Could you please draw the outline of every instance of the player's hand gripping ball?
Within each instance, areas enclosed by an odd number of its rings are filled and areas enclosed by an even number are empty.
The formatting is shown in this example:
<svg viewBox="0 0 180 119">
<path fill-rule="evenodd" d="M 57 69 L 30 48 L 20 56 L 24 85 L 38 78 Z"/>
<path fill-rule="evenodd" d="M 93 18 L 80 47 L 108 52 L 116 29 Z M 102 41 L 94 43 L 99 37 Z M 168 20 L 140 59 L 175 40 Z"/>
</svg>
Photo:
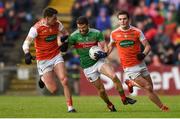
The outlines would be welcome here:
<svg viewBox="0 0 180 119">
<path fill-rule="evenodd" d="M 107 57 L 107 53 L 104 52 L 100 47 L 96 46 L 92 46 L 89 51 L 89 55 L 91 59 L 96 60 Z"/>
</svg>

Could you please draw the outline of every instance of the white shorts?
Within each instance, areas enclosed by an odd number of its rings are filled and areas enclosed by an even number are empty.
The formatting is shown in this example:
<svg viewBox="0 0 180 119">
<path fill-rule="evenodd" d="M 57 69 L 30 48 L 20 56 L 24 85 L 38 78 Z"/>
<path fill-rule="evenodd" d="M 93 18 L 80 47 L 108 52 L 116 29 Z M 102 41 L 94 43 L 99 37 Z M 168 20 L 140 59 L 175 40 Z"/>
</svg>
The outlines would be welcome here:
<svg viewBox="0 0 180 119">
<path fill-rule="evenodd" d="M 41 60 L 37 61 L 37 66 L 40 77 L 41 76 L 46 73 L 50 71 L 52 71 L 56 64 L 63 62 L 64 62 L 64 60 L 61 54 L 59 54 L 53 58 L 49 60 Z"/>
<path fill-rule="evenodd" d="M 86 68 L 83 70 L 86 77 L 89 81 L 89 82 L 93 82 L 97 80 L 100 76 L 100 72 L 101 66 L 105 63 L 105 59 L 101 59 L 97 61 L 93 66 Z"/>
<path fill-rule="evenodd" d="M 131 67 L 125 68 L 124 71 L 125 75 L 129 77 L 130 79 L 134 79 L 141 75 L 142 76 L 148 76 L 149 74 L 147 67 L 145 63 L 146 62 L 142 62 L 142 63 Z"/>
</svg>

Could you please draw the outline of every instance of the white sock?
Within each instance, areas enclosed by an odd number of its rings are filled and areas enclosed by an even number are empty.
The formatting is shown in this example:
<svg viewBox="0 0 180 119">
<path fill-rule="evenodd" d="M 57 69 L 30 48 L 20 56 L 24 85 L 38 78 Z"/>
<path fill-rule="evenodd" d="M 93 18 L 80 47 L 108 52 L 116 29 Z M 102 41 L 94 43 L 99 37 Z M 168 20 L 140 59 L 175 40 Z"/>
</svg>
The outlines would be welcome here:
<svg viewBox="0 0 180 119">
<path fill-rule="evenodd" d="M 74 110 L 73 106 L 68 106 L 68 111 L 72 110 L 73 108 Z"/>
</svg>

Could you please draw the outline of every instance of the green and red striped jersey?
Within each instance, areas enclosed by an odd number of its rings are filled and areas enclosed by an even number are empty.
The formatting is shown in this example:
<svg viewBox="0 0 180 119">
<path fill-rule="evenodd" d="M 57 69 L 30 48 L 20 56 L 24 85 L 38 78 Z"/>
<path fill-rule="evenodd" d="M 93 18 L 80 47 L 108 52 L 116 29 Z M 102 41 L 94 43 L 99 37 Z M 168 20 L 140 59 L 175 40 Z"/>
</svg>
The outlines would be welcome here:
<svg viewBox="0 0 180 119">
<path fill-rule="evenodd" d="M 93 65 L 97 62 L 96 60 L 92 60 L 89 55 L 89 49 L 93 46 L 98 45 L 98 42 L 104 41 L 103 33 L 98 30 L 91 28 L 89 28 L 89 30 L 87 34 L 86 35 L 82 35 L 79 31 L 79 30 L 74 31 L 70 36 L 68 39 L 68 41 L 70 46 L 73 45 L 77 52 L 80 57 L 80 61 L 82 69 L 83 68 L 87 68 Z"/>
</svg>

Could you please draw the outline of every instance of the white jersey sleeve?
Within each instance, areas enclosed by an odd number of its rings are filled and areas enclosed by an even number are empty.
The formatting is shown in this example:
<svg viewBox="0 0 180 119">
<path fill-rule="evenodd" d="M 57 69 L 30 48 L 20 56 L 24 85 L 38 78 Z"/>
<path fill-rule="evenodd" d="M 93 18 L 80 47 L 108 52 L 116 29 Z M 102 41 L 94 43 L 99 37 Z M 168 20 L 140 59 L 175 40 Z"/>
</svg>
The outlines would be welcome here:
<svg viewBox="0 0 180 119">
<path fill-rule="evenodd" d="M 110 35 L 110 42 L 113 43 L 114 43 L 114 39 L 112 37 L 112 32 Z"/>
<path fill-rule="evenodd" d="M 146 41 L 146 39 L 142 31 L 140 31 L 140 35 L 139 39 L 142 43 L 145 39 Z"/>
<path fill-rule="evenodd" d="M 34 39 L 35 38 L 38 36 L 37 29 L 35 27 L 31 27 L 29 33 L 28 32 L 28 37 L 30 37 Z"/>
</svg>

